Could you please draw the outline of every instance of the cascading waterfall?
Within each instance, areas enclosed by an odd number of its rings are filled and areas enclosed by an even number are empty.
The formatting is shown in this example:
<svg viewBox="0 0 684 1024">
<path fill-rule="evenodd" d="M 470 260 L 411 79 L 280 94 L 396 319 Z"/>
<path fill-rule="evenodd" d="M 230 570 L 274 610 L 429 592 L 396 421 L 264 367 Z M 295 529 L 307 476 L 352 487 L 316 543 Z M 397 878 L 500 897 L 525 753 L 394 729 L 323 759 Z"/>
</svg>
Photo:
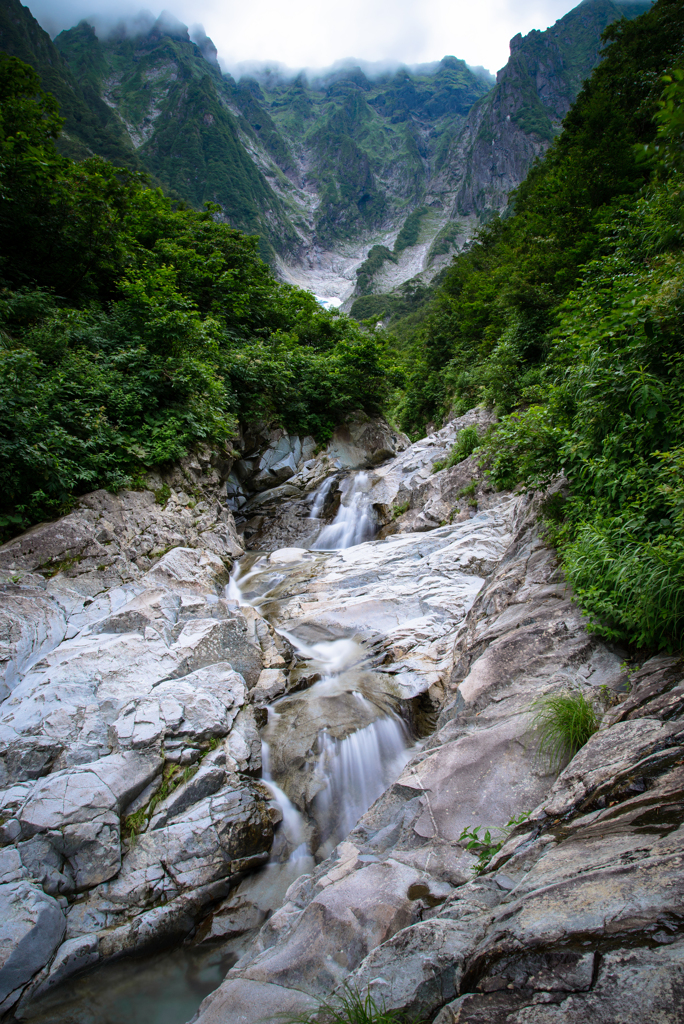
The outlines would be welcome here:
<svg viewBox="0 0 684 1024">
<path fill-rule="evenodd" d="M 397 716 L 385 716 L 339 741 L 333 740 L 324 730 L 319 740 L 324 771 L 328 784 L 315 798 L 314 812 L 330 849 L 346 836 L 365 812 L 400 773 L 410 755 L 409 748 L 410 739 L 405 725 Z"/>
<path fill-rule="evenodd" d="M 276 858 L 294 868 L 294 862 L 301 861 L 300 870 L 307 870 L 313 851 L 310 847 L 313 823 L 317 838 L 318 856 L 330 850 L 351 830 L 362 815 L 400 773 L 410 754 L 411 740 L 406 726 L 398 716 L 388 711 L 381 698 L 379 706 L 359 692 L 360 679 L 368 670 L 368 655 L 362 644 L 352 637 L 306 642 L 282 627 L 280 632 L 319 676 L 318 680 L 299 696 L 307 701 L 350 696 L 358 703 L 361 721 L 370 722 L 340 738 L 335 738 L 324 728 L 319 732 L 314 747 L 317 752 L 308 769 L 322 784 L 309 809 L 314 821 L 309 824 L 281 787 L 288 783 L 272 772 L 270 745 L 266 738 L 262 739 L 263 778 L 282 814 L 282 838 Z M 373 531 L 368 512 L 369 473 L 350 478 L 343 493 L 349 504 L 342 506 L 333 524 L 323 530 L 317 548 L 328 548 L 335 539 L 341 548 L 360 541 L 354 538 Z M 262 605 L 275 581 L 281 581 L 288 570 L 274 569 L 267 556 L 260 556 L 241 575 L 239 568 L 228 584 L 225 595 L 241 604 Z M 269 707 L 269 724 L 264 733 L 269 737 L 281 717 L 277 702 Z M 317 493 L 313 507 L 322 507 L 331 485 L 329 477 Z"/>
<path fill-rule="evenodd" d="M 322 529 L 317 539 L 312 545 L 312 550 L 326 550 L 343 549 L 351 547 L 373 538 L 375 534 L 375 523 L 370 498 L 371 477 L 369 473 L 360 472 L 346 478 L 343 483 L 340 507 L 333 522 Z M 331 485 L 326 480 L 316 493 L 311 515 L 314 516 L 314 508 L 319 515 Z M 328 490 L 322 490 L 328 484 Z"/>
<path fill-rule="evenodd" d="M 323 511 L 327 498 L 335 483 L 337 477 L 333 476 L 327 477 L 315 492 L 312 505 L 311 511 L 309 515 L 309 519 L 318 519 Z"/>
<path fill-rule="evenodd" d="M 310 856 L 306 840 L 306 830 L 303 816 L 297 809 L 284 792 L 273 780 L 270 773 L 270 752 L 268 743 L 262 739 L 262 778 L 273 796 L 282 814 L 282 829 L 290 851 L 288 859 L 291 864 Z"/>
</svg>

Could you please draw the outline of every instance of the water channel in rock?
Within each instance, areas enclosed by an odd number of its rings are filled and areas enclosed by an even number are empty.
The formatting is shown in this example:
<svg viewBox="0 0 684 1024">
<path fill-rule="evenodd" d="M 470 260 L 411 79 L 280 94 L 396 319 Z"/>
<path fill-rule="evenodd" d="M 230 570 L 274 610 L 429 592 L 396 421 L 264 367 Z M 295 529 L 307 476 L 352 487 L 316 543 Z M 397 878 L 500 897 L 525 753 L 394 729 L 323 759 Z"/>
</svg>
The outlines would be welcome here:
<svg viewBox="0 0 684 1024">
<path fill-rule="evenodd" d="M 266 918 L 282 904 L 288 886 L 332 851 L 379 795 L 397 778 L 415 746 L 395 696 L 388 690 L 387 677 L 374 670 L 372 653 L 354 636 L 301 636 L 278 623 L 278 599 L 290 580 L 311 560 L 326 558 L 326 552 L 348 548 L 374 538 L 375 528 L 370 500 L 370 473 L 358 472 L 342 478 L 329 476 L 313 495 L 310 517 L 318 520 L 331 490 L 339 485 L 342 498 L 332 523 L 324 524 L 309 549 L 248 553 L 240 559 L 226 588 L 226 598 L 257 608 L 287 640 L 295 652 L 296 672 L 291 673 L 291 689 L 267 707 L 268 719 L 262 733 L 262 776 L 282 814 L 268 866 L 244 879 L 235 891 L 235 901 L 246 900 Z M 72 979 L 67 994 L 62 987 L 30 1008 L 28 1020 L 41 1024 L 183 1024 L 191 1018 L 206 995 L 215 989 L 251 939 L 254 930 L 234 940 L 201 946 L 188 944 L 147 957 L 127 957 Z"/>
</svg>

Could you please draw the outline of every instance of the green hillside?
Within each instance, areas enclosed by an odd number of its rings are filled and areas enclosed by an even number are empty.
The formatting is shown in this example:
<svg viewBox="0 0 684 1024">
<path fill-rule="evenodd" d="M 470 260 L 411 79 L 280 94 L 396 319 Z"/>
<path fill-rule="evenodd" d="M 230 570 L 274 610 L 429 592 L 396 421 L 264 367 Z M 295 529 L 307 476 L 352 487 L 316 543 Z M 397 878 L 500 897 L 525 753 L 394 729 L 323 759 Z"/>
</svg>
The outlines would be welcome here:
<svg viewBox="0 0 684 1024">
<path fill-rule="evenodd" d="M 98 154 L 122 166 L 138 168 L 140 164 L 128 134 L 119 119 L 103 100 L 97 87 L 87 78 L 80 82 L 46 33 L 19 0 L 3 0 L 0 4 L 0 50 L 19 58 L 37 71 L 42 86 L 56 98 L 65 121 L 63 132 L 59 140 L 60 151 L 76 159 Z"/>
<path fill-rule="evenodd" d="M 242 79 L 240 96 L 243 111 L 252 126 L 263 124 L 265 110 L 271 132 L 278 131 L 284 153 L 305 156 L 310 177 L 314 180 L 322 198 L 316 213 L 316 235 L 327 245 L 404 219 L 407 213 L 422 202 L 442 131 L 461 123 L 475 101 L 489 92 L 491 81 L 471 71 L 462 60 L 447 56 L 439 63 L 412 72 L 405 68 L 371 78 L 359 66 L 350 65 L 310 79 L 303 75 L 290 79 L 275 72 L 263 72 L 258 79 Z M 250 96 L 249 106 L 242 101 L 242 96 Z"/>
<path fill-rule="evenodd" d="M 0 403 L 0 530 L 8 534 L 69 508 L 77 494 L 100 487 L 136 486 L 150 467 L 176 461 L 202 441 L 222 450 L 235 435 L 236 423 L 262 416 L 324 441 L 351 410 L 380 411 L 388 399 L 394 374 L 383 347 L 348 318 L 323 310 L 310 293 L 279 284 L 257 254 L 257 241 L 217 221 L 218 207 L 199 212 L 177 206 L 143 176 L 94 157 L 77 164 L 59 154 L 54 144 L 61 129 L 56 100 L 41 90 L 36 73 L 16 58 L 0 55 Z"/>
<path fill-rule="evenodd" d="M 548 536 L 559 547 L 565 571 L 595 626 L 604 636 L 649 648 L 680 646 L 684 635 L 684 440 L 682 339 L 684 317 L 684 0 L 660 0 L 637 20 L 616 22 L 605 32 L 603 58 L 566 117 L 561 135 L 515 194 L 512 217 L 491 222 L 453 262 L 414 336 L 406 367 L 408 384 L 395 410 L 403 426 L 419 435 L 427 423 L 482 403 L 495 408 L 503 419 L 481 452 L 497 486 L 537 485 L 563 472 L 568 480 L 567 498 L 548 506 Z"/>
<path fill-rule="evenodd" d="M 268 259 L 296 251 L 300 240 L 288 221 L 287 211 L 247 152 L 239 136 L 238 121 L 227 105 L 234 86 L 222 76 L 217 64 L 207 60 L 198 46 L 190 40 L 186 27 L 160 19 L 139 37 L 113 36 L 101 42 L 86 22 L 57 36 L 56 45 L 83 89 L 105 97 L 136 144 L 139 161 L 167 190 L 200 209 L 207 200 L 219 204 L 228 223 L 241 230 L 259 235 L 262 255 Z"/>
</svg>

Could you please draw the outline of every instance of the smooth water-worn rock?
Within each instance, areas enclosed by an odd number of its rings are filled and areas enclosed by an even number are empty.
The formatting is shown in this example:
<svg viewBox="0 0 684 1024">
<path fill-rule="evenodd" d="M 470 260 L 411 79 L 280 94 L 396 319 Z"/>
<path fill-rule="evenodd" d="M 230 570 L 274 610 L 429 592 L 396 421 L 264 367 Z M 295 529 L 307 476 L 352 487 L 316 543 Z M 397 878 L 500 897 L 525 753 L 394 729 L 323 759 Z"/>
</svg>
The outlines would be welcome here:
<svg viewBox="0 0 684 1024">
<path fill-rule="evenodd" d="M 47 895 L 36 885 L 24 881 L 0 886 L 0 1012 L 9 1007 L 21 992 L 23 987 L 53 954 L 60 943 L 65 931 L 65 917 L 63 909 L 53 898 Z"/>
<path fill-rule="evenodd" d="M 494 492 L 474 457 L 433 473 L 465 425 L 485 431 L 491 417 L 476 409 L 409 448 L 382 425 L 359 418 L 326 451 L 317 456 L 299 439 L 259 426 L 260 449 L 235 468 L 243 495 L 258 473 L 265 489 L 250 492 L 263 519 L 246 537 L 272 549 L 247 554 L 229 577 L 239 538 L 224 507 L 201 532 L 176 478 L 166 509 L 144 493 L 119 496 L 102 523 L 109 496 L 88 496 L 73 514 L 0 548 L 7 601 L 1 630 L 7 698 L 0 703 L 0 899 L 6 908 L 0 974 L 5 1008 L 22 1021 L 54 1001 L 76 970 L 190 938 L 202 950 L 217 942 L 239 960 L 199 1011 L 198 1021 L 248 1024 L 282 1011 L 305 1013 L 345 983 L 367 990 L 412 1018 L 506 1024 L 607 1021 L 614 1006 L 626 1020 L 678 1020 L 682 1003 L 682 875 L 684 678 L 679 658 L 663 655 L 627 669 L 627 653 L 592 636 L 536 526 L 541 496 Z M 540 756 L 532 703 L 538 696 L 570 689 L 582 691 L 598 708 L 602 727 L 560 773 Z M 505 843 L 480 877 L 462 831 L 486 826 Z M 227 471 L 206 461 L 213 502 Z M 351 547 L 326 550 L 329 526 Z M 128 540 L 142 527 L 146 548 Z"/>
<path fill-rule="evenodd" d="M 8 579 L 3 592 L 4 681 L 6 698 L 0 705 L 0 885 L 9 899 L 0 978 L 5 1004 L 21 1016 L 34 994 L 46 991 L 85 965 L 187 935 L 207 905 L 225 896 L 243 874 L 268 859 L 276 816 L 271 791 L 236 772 L 239 767 L 222 744 L 266 665 L 281 661 L 287 646 L 253 608 L 246 614 L 224 595 L 234 557 L 242 551 L 230 513 L 215 501 L 221 473 L 198 472 L 198 484 L 210 482 L 209 495 L 195 502 L 172 491 L 164 508 L 151 492 L 125 492 L 117 497 L 100 492 L 85 497 L 74 512 L 56 523 L 44 524 L 0 549 L 0 562 Z"/>
<path fill-rule="evenodd" d="M 235 1020 L 225 992 L 240 993 L 250 977 L 311 993 L 310 922 L 322 895 L 343 888 L 348 906 L 363 898 L 367 867 L 401 863 L 416 873 L 404 891 L 412 920 L 384 939 L 366 930 L 367 951 L 359 963 L 323 952 L 316 964 L 331 989 L 335 980 L 373 991 L 387 1006 L 420 1020 L 440 1010 L 440 1024 L 462 1021 L 501 1023 L 614 1020 L 616 1006 L 627 1020 L 678 1020 L 683 1006 L 684 937 L 681 933 L 681 832 L 684 813 L 681 784 L 684 690 L 679 659 L 654 658 L 635 674 L 627 697 L 624 653 L 591 637 L 559 574 L 554 557 L 537 536 L 536 503 L 526 496 L 517 501 L 510 542 L 458 629 L 438 729 L 330 857 L 290 889 L 285 906 L 262 929 L 258 940 L 199 1011 L 198 1022 Z M 530 705 L 535 696 L 577 687 L 606 710 L 602 727 L 558 777 L 538 754 Z M 528 812 L 483 876 L 470 880 L 474 859 L 459 840 L 463 828 L 482 824 L 498 829 L 520 812 Z"/>
</svg>

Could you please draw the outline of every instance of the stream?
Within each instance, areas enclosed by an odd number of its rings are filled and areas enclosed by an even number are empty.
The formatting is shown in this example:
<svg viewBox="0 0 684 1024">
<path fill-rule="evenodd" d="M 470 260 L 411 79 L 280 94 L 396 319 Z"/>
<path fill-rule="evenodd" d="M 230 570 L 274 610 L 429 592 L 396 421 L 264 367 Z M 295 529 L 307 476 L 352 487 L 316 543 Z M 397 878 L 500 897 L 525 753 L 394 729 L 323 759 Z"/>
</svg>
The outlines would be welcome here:
<svg viewBox="0 0 684 1024">
<path fill-rule="evenodd" d="M 310 519 L 317 520 L 335 482 L 340 482 L 340 505 L 332 522 L 322 525 L 309 549 L 285 549 L 278 552 L 251 552 L 239 559 L 226 589 L 226 599 L 258 609 L 293 648 L 295 665 L 288 691 L 267 706 L 267 720 L 262 729 L 262 777 L 282 815 L 268 866 L 246 877 L 230 895 L 233 903 L 259 909 L 252 928 L 237 938 L 198 945 L 190 943 L 148 957 L 128 957 L 72 979 L 67 992 L 62 988 L 30 1008 L 28 1019 L 45 1024 L 183 1024 L 191 1018 L 206 995 L 218 986 L 260 926 L 282 903 L 288 886 L 330 854 L 375 800 L 398 777 L 415 747 L 415 740 L 390 677 L 377 670 L 374 654 L 353 634 L 330 637 L 328 631 L 288 629 L 279 619 L 279 601 L 310 562 L 329 557 L 326 553 L 345 550 L 372 539 L 376 531 L 370 500 L 371 473 L 360 471 L 341 478 L 327 477 L 312 496 Z"/>
</svg>

